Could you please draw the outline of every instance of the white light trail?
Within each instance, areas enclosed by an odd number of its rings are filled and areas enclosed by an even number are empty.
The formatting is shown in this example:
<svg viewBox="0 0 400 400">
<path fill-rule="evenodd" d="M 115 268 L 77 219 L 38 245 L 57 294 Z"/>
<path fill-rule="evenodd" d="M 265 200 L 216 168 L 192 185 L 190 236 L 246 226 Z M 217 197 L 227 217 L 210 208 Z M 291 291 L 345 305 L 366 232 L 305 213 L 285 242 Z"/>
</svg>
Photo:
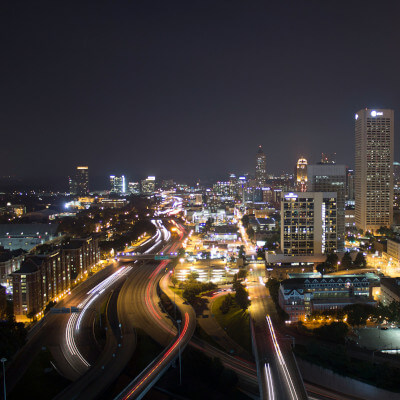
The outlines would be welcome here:
<svg viewBox="0 0 400 400">
<path fill-rule="evenodd" d="M 278 344 L 274 330 L 271 319 L 269 315 L 266 316 L 266 317 L 271 335 L 276 353 L 278 357 L 279 362 L 283 371 L 290 393 L 292 399 L 294 400 L 298 400 L 298 397 L 291 377 L 285 361 L 281 352 L 279 344 Z"/>
<path fill-rule="evenodd" d="M 87 292 L 88 297 L 77 306 L 80 310 L 79 314 L 75 313 L 71 314 L 66 327 L 66 344 L 68 349 L 71 354 L 79 359 L 83 363 L 85 367 L 90 367 L 90 364 L 79 351 L 75 341 L 75 331 L 79 331 L 81 322 L 86 312 L 101 293 L 102 293 L 108 288 L 118 279 L 127 274 L 133 267 L 122 267 L 106 279 Z"/>
<path fill-rule="evenodd" d="M 272 380 L 272 376 L 270 367 L 269 363 L 264 365 L 266 378 L 267 380 L 268 396 L 268 400 L 274 400 L 275 398 L 274 390 Z"/>
</svg>

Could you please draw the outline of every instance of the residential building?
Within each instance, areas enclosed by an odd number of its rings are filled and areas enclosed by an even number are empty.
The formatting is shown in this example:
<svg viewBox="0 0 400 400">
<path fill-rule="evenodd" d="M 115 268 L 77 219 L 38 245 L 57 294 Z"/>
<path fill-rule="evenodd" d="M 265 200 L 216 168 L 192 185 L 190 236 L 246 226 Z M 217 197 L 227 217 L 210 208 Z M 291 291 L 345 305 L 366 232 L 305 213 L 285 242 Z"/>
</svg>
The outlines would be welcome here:
<svg viewBox="0 0 400 400">
<path fill-rule="evenodd" d="M 148 176 L 146 179 L 141 181 L 141 190 L 142 194 L 153 194 L 155 191 L 155 177 L 153 176 Z"/>
<path fill-rule="evenodd" d="M 289 256 L 307 256 L 320 255 L 337 250 L 337 194 L 332 192 L 327 193 L 319 192 L 291 192 L 284 194 L 281 204 L 281 241 L 283 254 Z"/>
<path fill-rule="evenodd" d="M 126 185 L 125 176 L 123 175 L 119 176 L 111 175 L 110 178 L 110 187 L 111 185 L 110 193 L 119 194 L 121 195 L 126 193 Z"/>
<path fill-rule="evenodd" d="M 54 300 L 67 293 L 70 288 L 73 281 L 78 277 L 85 276 L 100 260 L 100 255 L 98 245 L 98 239 L 94 237 L 81 239 L 73 239 L 67 244 L 55 250 L 45 254 L 35 255 L 28 255 L 21 264 L 19 269 L 11 273 L 12 278 L 14 311 L 15 315 L 27 314 L 31 312 L 39 313 L 49 301 Z"/>
<path fill-rule="evenodd" d="M 260 144 L 256 157 L 256 165 L 255 174 L 256 186 L 261 188 L 265 186 L 266 184 L 267 177 L 266 168 L 266 156 L 262 149 L 262 147 Z"/>
<path fill-rule="evenodd" d="M 131 194 L 137 195 L 140 194 L 140 183 L 138 182 L 128 182 L 128 192 Z"/>
<path fill-rule="evenodd" d="M 382 226 L 389 228 L 393 220 L 393 172 L 394 150 L 394 111 L 387 109 L 366 109 L 358 111 L 355 117 L 355 200 L 356 222 L 357 229 L 374 232 Z"/>
<path fill-rule="evenodd" d="M 344 250 L 345 234 L 345 207 L 346 185 L 346 166 L 333 163 L 322 163 L 324 164 L 313 165 L 309 165 L 307 170 L 308 180 L 308 190 L 311 192 L 335 192 L 337 201 L 336 231 L 337 233 L 337 249 L 340 251 Z"/>
<path fill-rule="evenodd" d="M 87 196 L 89 193 L 89 174 L 87 166 L 77 166 L 75 176 L 69 178 L 69 186 L 71 195 L 83 196 Z"/>
<path fill-rule="evenodd" d="M 340 309 L 348 305 L 358 303 L 367 304 L 375 306 L 376 304 L 372 297 L 372 287 L 379 285 L 379 279 L 373 274 L 345 275 L 326 275 L 322 277 L 318 274 L 292 274 L 293 278 L 287 279 L 282 282 L 279 289 L 279 305 L 289 316 L 291 322 L 302 320 L 308 315 L 315 311 L 335 310 Z"/>
</svg>

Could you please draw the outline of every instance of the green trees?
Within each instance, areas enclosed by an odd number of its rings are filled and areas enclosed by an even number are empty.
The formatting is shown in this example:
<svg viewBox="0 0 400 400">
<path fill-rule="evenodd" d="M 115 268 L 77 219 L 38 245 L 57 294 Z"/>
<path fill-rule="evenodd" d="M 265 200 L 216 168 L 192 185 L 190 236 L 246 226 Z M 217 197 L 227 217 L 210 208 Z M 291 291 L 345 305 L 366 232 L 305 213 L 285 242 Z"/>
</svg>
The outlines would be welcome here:
<svg viewBox="0 0 400 400">
<path fill-rule="evenodd" d="M 171 282 L 174 287 L 175 288 L 178 283 L 178 279 L 174 276 L 171 277 Z"/>
<path fill-rule="evenodd" d="M 220 307 L 220 309 L 223 314 L 227 314 L 229 311 L 230 307 L 231 307 L 233 302 L 233 298 L 231 294 L 228 294 L 223 301 Z"/>
<path fill-rule="evenodd" d="M 347 314 L 347 323 L 352 326 L 356 326 L 365 325 L 367 320 L 370 316 L 374 315 L 374 307 L 364 304 L 353 304 L 344 307 L 343 310 L 344 313 Z"/>
<path fill-rule="evenodd" d="M 317 336 L 324 340 L 340 343 L 344 343 L 349 329 L 347 324 L 343 322 L 333 322 L 330 324 L 324 324 L 323 326 L 313 329 L 313 333 Z"/>
<path fill-rule="evenodd" d="M 326 272 L 326 265 L 325 263 L 321 263 L 317 265 L 316 269 L 321 275 L 322 277 Z"/>
<path fill-rule="evenodd" d="M 236 293 L 235 296 L 235 300 L 239 307 L 243 310 L 245 310 L 250 306 L 251 302 L 249 298 L 249 294 L 247 290 L 245 288 L 239 281 L 235 281 L 233 285 L 233 289 L 234 289 Z"/>
<path fill-rule="evenodd" d="M 342 267 L 343 269 L 347 269 L 351 268 L 352 264 L 352 260 L 349 252 L 345 252 L 343 256 L 341 262 Z"/>
<path fill-rule="evenodd" d="M 368 265 L 367 264 L 364 254 L 362 252 L 358 252 L 358 253 L 353 263 L 355 267 L 360 268 L 364 268 Z"/>
</svg>

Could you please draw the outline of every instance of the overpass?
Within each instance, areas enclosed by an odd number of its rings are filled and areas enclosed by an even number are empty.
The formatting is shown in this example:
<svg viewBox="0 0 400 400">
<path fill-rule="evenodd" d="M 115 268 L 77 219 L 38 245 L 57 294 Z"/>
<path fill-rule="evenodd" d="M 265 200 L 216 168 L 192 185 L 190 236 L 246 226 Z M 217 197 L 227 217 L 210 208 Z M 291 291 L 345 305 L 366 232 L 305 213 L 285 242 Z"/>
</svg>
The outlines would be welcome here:
<svg viewBox="0 0 400 400">
<path fill-rule="evenodd" d="M 163 260 L 169 260 L 175 258 L 178 254 L 177 252 L 173 252 L 171 253 L 163 254 L 153 253 L 155 254 L 147 253 L 142 254 L 140 253 L 119 253 L 115 256 L 116 261 L 124 262 L 128 262 L 140 260 L 154 260 L 158 261 Z"/>
</svg>

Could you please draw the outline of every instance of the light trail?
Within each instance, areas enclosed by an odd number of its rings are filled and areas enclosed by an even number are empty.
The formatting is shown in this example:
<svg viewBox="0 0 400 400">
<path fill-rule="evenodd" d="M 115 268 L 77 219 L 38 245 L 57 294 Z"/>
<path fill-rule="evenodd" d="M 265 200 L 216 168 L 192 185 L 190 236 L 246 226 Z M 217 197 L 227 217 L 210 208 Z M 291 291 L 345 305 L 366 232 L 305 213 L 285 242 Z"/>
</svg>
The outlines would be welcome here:
<svg viewBox="0 0 400 400">
<path fill-rule="evenodd" d="M 266 378 L 267 379 L 268 395 L 268 399 L 270 400 L 274 400 L 275 398 L 274 390 L 273 386 L 272 377 L 270 366 L 269 364 L 265 364 L 264 366 Z"/>
<path fill-rule="evenodd" d="M 133 267 L 121 267 L 121 268 L 89 291 L 85 300 L 81 302 L 78 306 L 80 310 L 79 314 L 73 313 L 68 320 L 65 336 L 66 336 L 66 342 L 67 348 L 71 355 L 77 357 L 86 368 L 90 367 L 91 365 L 80 352 L 76 344 L 74 335 L 76 331 L 79 331 L 81 322 L 85 314 L 90 307 L 97 299 L 101 294 L 119 279 L 128 273 Z"/>
<path fill-rule="evenodd" d="M 285 378 L 290 392 L 291 398 L 294 400 L 298 400 L 298 397 L 291 377 L 285 361 L 280 349 L 275 333 L 270 316 L 268 314 L 266 317 L 271 335 L 273 342 L 274 347 L 281 367 L 284 373 Z"/>
<path fill-rule="evenodd" d="M 129 399 L 133 395 L 134 395 L 137 390 L 141 388 L 141 387 L 150 377 L 166 359 L 176 348 L 180 343 L 186 334 L 188 328 L 189 322 L 189 315 L 186 311 L 185 316 L 185 324 L 183 330 L 178 338 L 162 357 L 144 377 L 123 397 L 123 400 Z"/>
</svg>

